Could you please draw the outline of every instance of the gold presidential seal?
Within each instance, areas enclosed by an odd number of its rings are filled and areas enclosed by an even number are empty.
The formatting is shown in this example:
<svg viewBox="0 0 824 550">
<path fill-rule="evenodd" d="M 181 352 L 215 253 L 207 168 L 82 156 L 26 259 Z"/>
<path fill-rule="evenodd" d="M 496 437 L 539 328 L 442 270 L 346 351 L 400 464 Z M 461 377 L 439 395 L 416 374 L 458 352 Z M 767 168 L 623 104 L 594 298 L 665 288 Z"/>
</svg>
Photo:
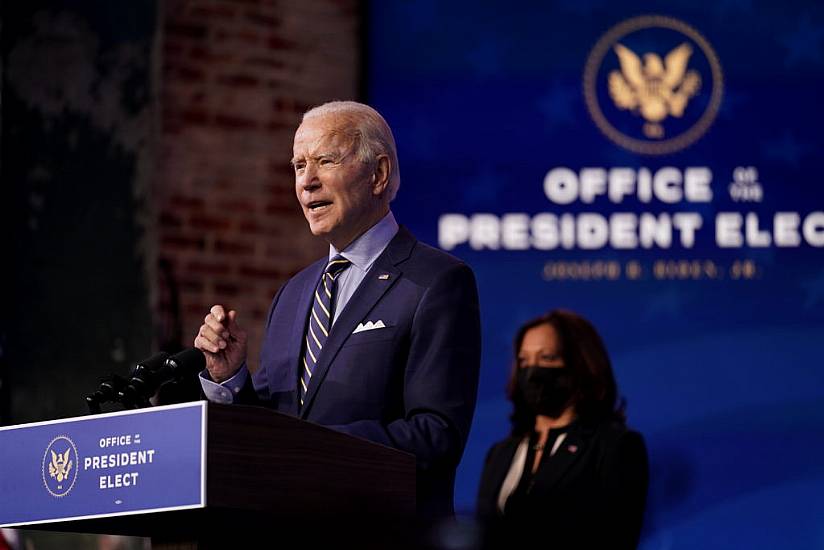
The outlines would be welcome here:
<svg viewBox="0 0 824 550">
<path fill-rule="evenodd" d="M 61 435 L 56 437 L 50 442 L 45 451 L 41 467 L 43 482 L 48 492 L 55 497 L 62 497 L 68 494 L 74 486 L 77 476 L 78 452 L 74 443 L 67 435 Z"/>
<path fill-rule="evenodd" d="M 612 141 L 630 151 L 651 155 L 669 154 L 685 148 L 703 136 L 716 117 L 723 95 L 723 76 L 717 55 L 703 36 L 689 25 L 673 18 L 656 15 L 634 17 L 615 26 L 599 39 L 587 59 L 583 79 L 583 89 L 587 108 L 598 128 Z"/>
</svg>

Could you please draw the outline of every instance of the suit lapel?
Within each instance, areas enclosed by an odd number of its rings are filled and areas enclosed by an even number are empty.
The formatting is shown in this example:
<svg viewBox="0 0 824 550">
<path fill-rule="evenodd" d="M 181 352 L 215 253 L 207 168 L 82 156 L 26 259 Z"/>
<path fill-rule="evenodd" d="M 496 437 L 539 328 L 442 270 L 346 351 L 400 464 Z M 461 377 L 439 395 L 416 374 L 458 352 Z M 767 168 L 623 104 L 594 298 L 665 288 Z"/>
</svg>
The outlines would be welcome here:
<svg viewBox="0 0 824 550">
<path fill-rule="evenodd" d="M 490 508 L 487 512 L 491 513 L 497 510 L 497 503 L 502 486 L 510 470 L 517 449 L 524 437 L 511 437 L 506 441 L 494 460 L 489 465 L 490 470 L 489 477 L 485 476 L 484 486 L 483 490 L 488 492 L 485 497 L 485 501 Z"/>
<path fill-rule="evenodd" d="M 301 411 L 301 417 L 305 418 L 319 387 L 326 375 L 332 362 L 342 346 L 358 325 L 381 298 L 397 280 L 401 272 L 392 266 L 380 265 L 377 261 L 370 270 L 335 322 L 332 328 L 315 367 Z M 391 275 L 388 279 L 378 279 L 377 273 L 387 273 Z"/>
<path fill-rule="evenodd" d="M 415 242 L 414 237 L 404 227 L 400 227 L 398 233 L 375 262 L 333 325 L 314 370 L 300 414 L 301 418 L 306 418 L 319 387 L 322 383 L 334 359 L 347 339 L 389 289 L 396 283 L 403 272 L 395 266 L 408 257 Z M 307 316 L 311 303 L 311 299 L 306 309 Z M 388 273 L 388 278 L 378 277 Z"/>
<path fill-rule="evenodd" d="M 540 482 L 544 490 L 548 490 L 555 486 L 568 472 L 578 459 L 585 452 L 588 439 L 583 436 L 581 426 L 577 424 L 572 426 L 564 439 L 559 446 L 555 454 L 550 457 L 544 457 L 547 467 L 539 469 L 535 476 L 540 478 Z"/>
</svg>

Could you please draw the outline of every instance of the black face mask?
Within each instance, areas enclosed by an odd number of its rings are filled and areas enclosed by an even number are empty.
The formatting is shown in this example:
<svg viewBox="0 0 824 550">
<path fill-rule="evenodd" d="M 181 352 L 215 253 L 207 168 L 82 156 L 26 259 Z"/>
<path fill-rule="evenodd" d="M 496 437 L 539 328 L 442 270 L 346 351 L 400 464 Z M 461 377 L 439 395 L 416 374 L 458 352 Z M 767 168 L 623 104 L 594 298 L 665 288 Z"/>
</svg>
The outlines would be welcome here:
<svg viewBox="0 0 824 550">
<path fill-rule="evenodd" d="M 574 383 L 572 374 L 569 368 L 564 367 L 556 368 L 531 366 L 519 368 L 517 376 L 518 385 L 526 405 L 533 414 L 556 418 L 561 415 L 572 397 L 574 389 Z"/>
</svg>

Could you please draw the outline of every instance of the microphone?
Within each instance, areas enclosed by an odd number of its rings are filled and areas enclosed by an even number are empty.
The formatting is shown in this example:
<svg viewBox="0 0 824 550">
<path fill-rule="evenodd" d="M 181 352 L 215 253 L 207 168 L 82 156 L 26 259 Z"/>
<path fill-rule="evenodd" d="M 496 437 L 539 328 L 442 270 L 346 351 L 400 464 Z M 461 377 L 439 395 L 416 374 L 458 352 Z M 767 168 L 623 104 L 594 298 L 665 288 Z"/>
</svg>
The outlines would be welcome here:
<svg viewBox="0 0 824 550">
<path fill-rule="evenodd" d="M 98 414 L 102 412 L 101 408 L 101 404 L 109 402 L 119 402 L 118 394 L 127 386 L 127 380 L 120 376 L 114 374 L 107 378 L 102 380 L 98 389 L 94 393 L 87 395 L 85 399 L 91 413 Z"/>
<path fill-rule="evenodd" d="M 156 373 L 162 369 L 169 354 L 165 352 L 160 352 L 147 359 L 142 360 L 136 364 L 131 373 L 127 384 L 117 392 L 118 400 L 127 408 L 140 408 L 148 406 L 148 400 L 156 391 L 160 384 L 156 379 Z"/>
<path fill-rule="evenodd" d="M 194 348 L 188 348 L 166 359 L 164 368 L 168 368 L 171 374 L 170 379 L 179 379 L 196 375 L 206 368 L 206 361 L 204 353 L 200 349 Z"/>
<path fill-rule="evenodd" d="M 148 399 L 157 392 L 158 388 L 166 382 L 196 375 L 205 368 L 205 357 L 202 351 L 195 348 L 188 348 L 170 357 L 166 352 L 161 352 L 137 364 L 127 385 L 122 391 L 118 392 L 119 399 L 127 408 L 148 406 Z"/>
</svg>

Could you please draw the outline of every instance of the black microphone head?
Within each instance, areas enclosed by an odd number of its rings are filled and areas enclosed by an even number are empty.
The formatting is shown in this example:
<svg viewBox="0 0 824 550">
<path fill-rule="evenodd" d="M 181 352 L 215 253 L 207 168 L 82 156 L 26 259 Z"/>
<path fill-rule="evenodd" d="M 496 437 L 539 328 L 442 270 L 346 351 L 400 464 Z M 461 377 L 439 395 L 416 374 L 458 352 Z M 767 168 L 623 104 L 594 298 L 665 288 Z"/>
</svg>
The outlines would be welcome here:
<svg viewBox="0 0 824 550">
<path fill-rule="evenodd" d="M 146 359 L 139 361 L 135 366 L 132 372 L 133 377 L 137 371 L 138 372 L 145 370 L 151 372 L 155 371 L 163 367 L 167 358 L 169 357 L 169 354 L 162 351 Z"/>
<path fill-rule="evenodd" d="M 116 401 L 118 393 L 127 385 L 127 381 L 119 375 L 114 374 L 109 377 L 102 380 L 98 390 L 96 393 L 99 393 L 101 401 Z"/>
<path fill-rule="evenodd" d="M 205 356 L 202 351 L 196 348 L 188 348 L 170 357 L 166 361 L 166 365 L 172 372 L 174 378 L 181 378 L 191 375 L 195 375 L 206 368 Z"/>
<path fill-rule="evenodd" d="M 111 381 L 105 381 L 100 384 L 100 389 L 96 393 L 100 394 L 102 400 L 115 400 L 119 392 L 125 386 L 116 384 Z"/>
<path fill-rule="evenodd" d="M 95 393 L 84 397 L 91 414 L 98 414 L 102 412 L 101 406 L 100 404 L 102 395 L 100 395 L 100 392 L 95 392 Z"/>
<path fill-rule="evenodd" d="M 133 387 L 130 384 L 117 393 L 117 400 L 126 408 L 134 408 L 137 395 Z"/>
<path fill-rule="evenodd" d="M 148 398 L 156 391 L 158 385 L 155 381 L 155 377 L 149 375 L 149 373 L 145 373 L 143 377 L 136 376 L 129 380 L 129 384 L 123 392 L 135 399 L 139 397 Z"/>
</svg>

